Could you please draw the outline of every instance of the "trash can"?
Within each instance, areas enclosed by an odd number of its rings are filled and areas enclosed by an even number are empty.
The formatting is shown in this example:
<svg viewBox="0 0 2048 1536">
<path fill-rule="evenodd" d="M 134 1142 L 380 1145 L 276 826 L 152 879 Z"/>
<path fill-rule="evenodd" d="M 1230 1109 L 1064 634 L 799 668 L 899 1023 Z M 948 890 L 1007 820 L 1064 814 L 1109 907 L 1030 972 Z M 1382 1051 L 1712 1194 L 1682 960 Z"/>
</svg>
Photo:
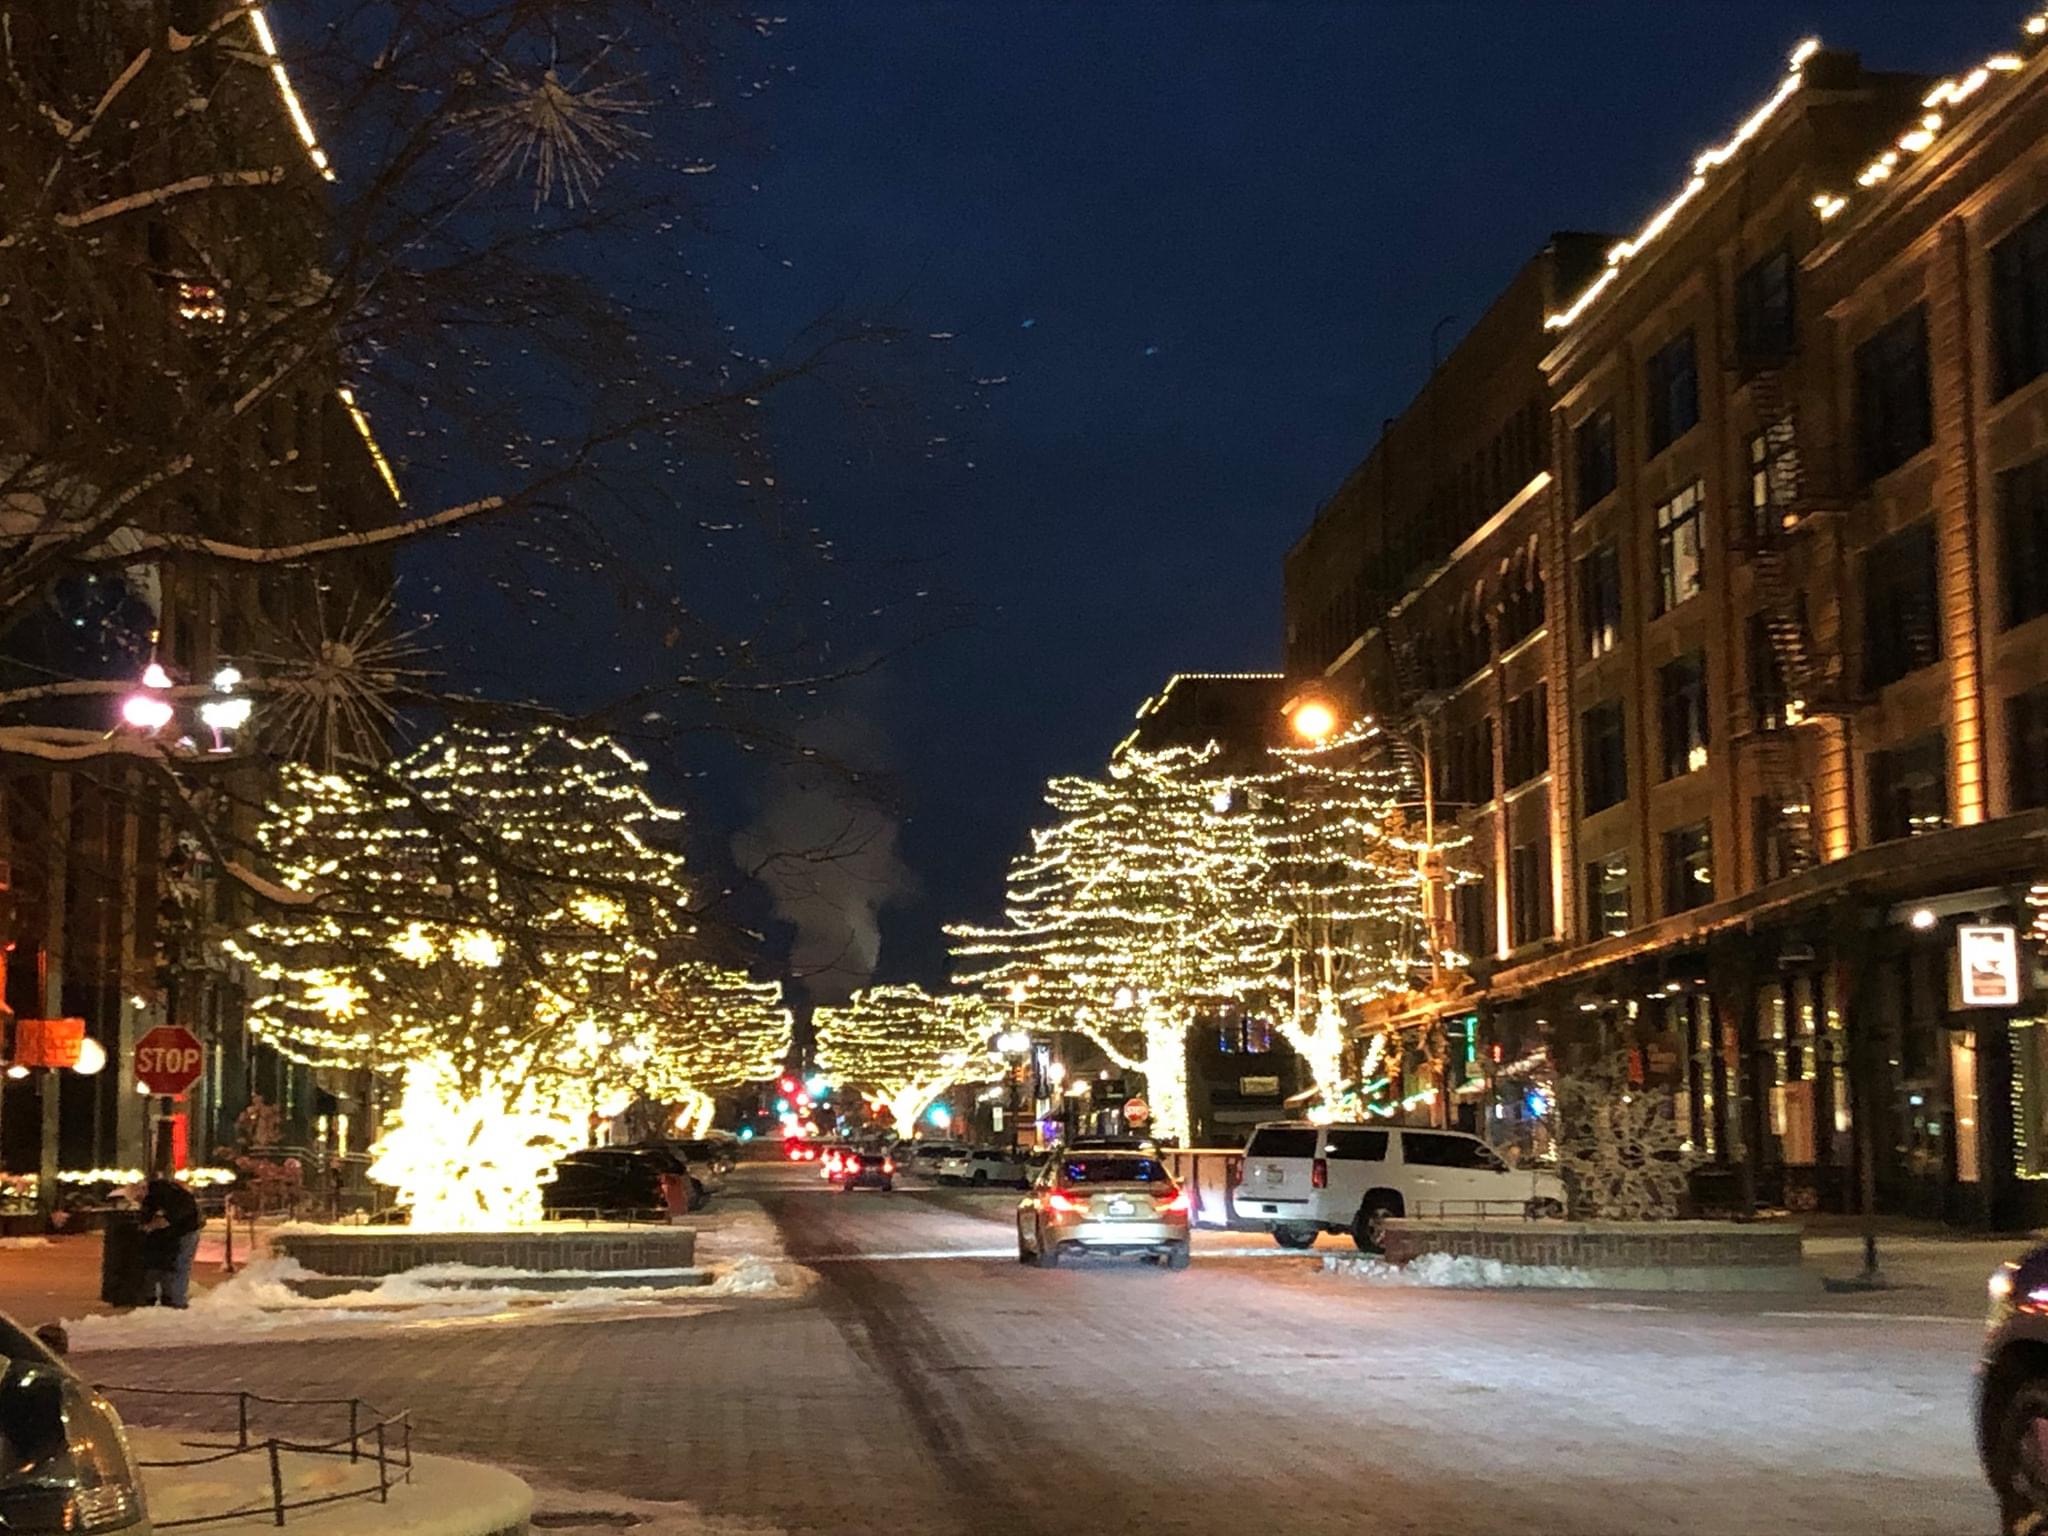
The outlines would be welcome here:
<svg viewBox="0 0 2048 1536">
<path fill-rule="evenodd" d="M 117 1211 L 109 1214 L 102 1232 L 101 1300 L 109 1305 L 133 1307 L 142 1305 L 146 1299 L 143 1257 L 144 1236 L 139 1213 L 132 1211 Z"/>
</svg>

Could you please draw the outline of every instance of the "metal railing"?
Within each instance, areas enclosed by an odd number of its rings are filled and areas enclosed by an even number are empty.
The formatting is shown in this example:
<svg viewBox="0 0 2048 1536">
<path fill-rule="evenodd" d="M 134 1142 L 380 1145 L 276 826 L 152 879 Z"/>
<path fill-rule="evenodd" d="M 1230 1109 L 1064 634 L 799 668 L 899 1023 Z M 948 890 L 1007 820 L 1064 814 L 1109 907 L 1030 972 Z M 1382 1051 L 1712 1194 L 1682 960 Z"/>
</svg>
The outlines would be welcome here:
<svg viewBox="0 0 2048 1536">
<path fill-rule="evenodd" d="M 385 1415 L 360 1398 L 275 1398 L 243 1391 L 200 1390 L 98 1385 L 94 1390 L 108 1395 L 236 1402 L 235 1445 L 216 1447 L 193 1443 L 209 1453 L 187 1458 L 135 1461 L 138 1470 L 164 1470 L 216 1465 L 240 1457 L 261 1455 L 267 1458 L 270 1500 L 213 1513 L 152 1522 L 157 1531 L 213 1524 L 269 1513 L 277 1527 L 286 1524 L 286 1514 L 350 1500 L 373 1498 L 387 1504 L 392 1486 L 411 1483 L 413 1464 L 410 1410 Z M 353 1464 L 374 1463 L 377 1481 L 355 1488 L 292 1499 L 286 1497 L 284 1460 L 286 1455 L 344 1457 Z M 325 1441 L 303 1441 L 273 1435 L 256 1438 L 251 1429 L 251 1405 L 291 1408 L 347 1408 L 348 1433 Z"/>
</svg>

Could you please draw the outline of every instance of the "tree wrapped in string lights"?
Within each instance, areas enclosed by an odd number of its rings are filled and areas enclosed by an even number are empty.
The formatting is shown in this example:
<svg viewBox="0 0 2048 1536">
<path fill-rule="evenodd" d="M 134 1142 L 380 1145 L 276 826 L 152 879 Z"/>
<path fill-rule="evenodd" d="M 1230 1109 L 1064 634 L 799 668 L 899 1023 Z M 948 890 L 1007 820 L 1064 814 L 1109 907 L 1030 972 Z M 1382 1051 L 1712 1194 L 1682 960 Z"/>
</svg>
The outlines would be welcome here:
<svg viewBox="0 0 2048 1536">
<path fill-rule="evenodd" d="M 667 1047 L 650 986 L 659 954 L 689 937 L 681 855 L 670 846 L 681 813 L 658 806 L 645 789 L 645 767 L 608 739 L 583 740 L 542 728 L 507 733 L 462 724 L 389 766 L 328 773 L 287 766 L 258 838 L 280 885 L 293 896 L 229 944 L 268 988 L 250 1007 L 253 1028 L 297 1060 L 405 1076 L 396 1125 L 388 1125 L 371 1176 L 398 1184 L 420 1226 L 491 1226 L 538 1217 L 538 1181 L 591 1115 L 616 1114 Z"/>
<path fill-rule="evenodd" d="M 1422 864 L 1429 851 L 1397 808 L 1410 792 L 1403 769 L 1362 751 L 1373 732 L 1358 728 L 1309 747 L 1274 749 L 1265 772 L 1246 779 L 1244 789 L 1258 832 L 1267 870 L 1259 891 L 1264 913 L 1280 932 L 1281 961 L 1259 998 L 1313 1077 L 1325 1114 L 1355 1109 L 1368 1084 L 1347 1078 L 1343 1064 L 1360 1007 L 1411 990 L 1430 964 Z"/>
<path fill-rule="evenodd" d="M 976 993 L 931 994 L 914 985 L 883 985 L 857 990 L 844 1006 L 820 1006 L 814 1013 L 818 1064 L 832 1079 L 860 1088 L 871 1102 L 886 1108 L 897 1131 L 908 1136 L 917 1119 L 948 1087 L 990 1073 L 990 1039 L 1001 1023 L 985 999 Z"/>
<path fill-rule="evenodd" d="M 1012 863 L 1007 882 L 1007 923 L 1000 927 L 951 926 L 958 978 L 995 998 L 1014 998 L 1027 1017 L 1087 1033 L 1122 1068 L 1143 1074 L 1159 1136 L 1185 1142 L 1191 1134 L 1185 1039 L 1199 1018 L 1249 1006 L 1268 990 L 1282 960 L 1281 934 L 1262 892 L 1270 861 L 1260 823 L 1238 788 L 1215 772 L 1218 750 L 1212 747 L 1121 751 L 1101 778 L 1066 776 L 1050 781 L 1045 798 L 1059 819 L 1032 834 L 1032 848 Z"/>
<path fill-rule="evenodd" d="M 686 959 L 664 967 L 655 979 L 645 1012 L 647 1023 L 634 1042 L 648 1054 L 648 1066 L 641 1083 L 645 1097 L 676 1107 L 670 1129 L 681 1136 L 701 1136 L 711 1128 L 718 1094 L 775 1076 L 789 1054 L 794 1025 L 779 982 L 757 983 L 742 972 L 702 960 Z"/>
</svg>

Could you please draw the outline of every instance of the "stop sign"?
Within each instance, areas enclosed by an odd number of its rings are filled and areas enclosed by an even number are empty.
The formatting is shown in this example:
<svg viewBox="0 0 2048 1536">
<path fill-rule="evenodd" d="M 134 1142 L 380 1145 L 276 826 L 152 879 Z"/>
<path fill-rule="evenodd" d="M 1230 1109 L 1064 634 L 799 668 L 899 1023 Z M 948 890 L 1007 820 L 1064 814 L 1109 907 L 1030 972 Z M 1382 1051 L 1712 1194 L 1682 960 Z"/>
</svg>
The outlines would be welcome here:
<svg viewBox="0 0 2048 1536">
<path fill-rule="evenodd" d="M 1127 1100 L 1122 1107 L 1123 1115 L 1127 1124 L 1134 1128 L 1142 1128 L 1151 1118 L 1150 1106 L 1143 1097 L 1134 1097 Z"/>
<path fill-rule="evenodd" d="M 202 1044 L 189 1030 L 179 1026 L 164 1025 L 151 1028 L 136 1043 L 134 1063 L 136 1079 L 153 1094 L 172 1096 L 183 1094 L 202 1074 L 204 1056 Z"/>
</svg>

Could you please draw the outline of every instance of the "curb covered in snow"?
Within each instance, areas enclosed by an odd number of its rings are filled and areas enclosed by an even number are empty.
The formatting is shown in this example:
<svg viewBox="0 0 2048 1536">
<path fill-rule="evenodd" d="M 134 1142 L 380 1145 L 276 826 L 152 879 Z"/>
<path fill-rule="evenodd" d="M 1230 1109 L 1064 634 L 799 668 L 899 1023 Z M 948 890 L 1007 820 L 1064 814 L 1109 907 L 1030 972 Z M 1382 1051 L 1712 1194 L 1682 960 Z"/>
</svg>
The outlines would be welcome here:
<svg viewBox="0 0 2048 1536">
<path fill-rule="evenodd" d="M 411 1482 L 392 1485 L 387 1503 L 371 1495 L 287 1512 L 288 1528 L 315 1536 L 501 1536 L 527 1531 L 535 1499 L 527 1484 L 512 1473 L 482 1464 L 435 1455 L 415 1454 Z M 246 1516 L 209 1523 L 208 1530 L 227 1533 L 273 1531 L 269 1458 L 260 1452 L 187 1468 L 155 1467 L 143 1471 L 144 1490 L 153 1520 L 158 1523 L 216 1516 L 226 1511 L 247 1510 Z M 287 1455 L 280 1461 L 286 1503 L 376 1486 L 375 1464 L 343 1458 Z M 166 1430 L 130 1429 L 130 1441 L 140 1461 L 189 1459 L 220 1448 L 217 1443 Z"/>
<path fill-rule="evenodd" d="M 1420 1254 L 1401 1265 L 1371 1255 L 1324 1255 L 1323 1270 L 1373 1285 L 1392 1287 L 1463 1289 L 1590 1289 L 1655 1292 L 1799 1292 L 1819 1289 L 1813 1274 L 1780 1266 L 1659 1267 L 1653 1266 L 1587 1268 L 1503 1263 L 1494 1259 L 1437 1252 Z"/>
</svg>

